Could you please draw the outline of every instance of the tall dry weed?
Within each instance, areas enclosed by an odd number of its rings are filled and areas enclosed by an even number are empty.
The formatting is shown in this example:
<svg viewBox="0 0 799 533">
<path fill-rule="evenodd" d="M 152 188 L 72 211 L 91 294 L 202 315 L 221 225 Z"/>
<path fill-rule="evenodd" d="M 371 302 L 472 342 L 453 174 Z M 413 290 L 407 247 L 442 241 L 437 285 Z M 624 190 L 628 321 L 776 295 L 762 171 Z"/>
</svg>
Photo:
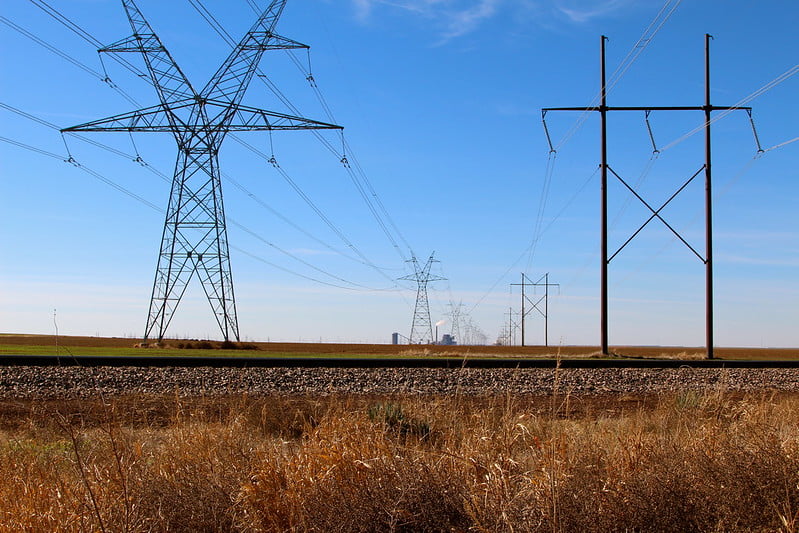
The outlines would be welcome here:
<svg viewBox="0 0 799 533">
<path fill-rule="evenodd" d="M 561 390 L 548 399 L 502 396 L 494 398 L 333 397 L 324 399 L 258 398 L 117 400 L 13 410 L 16 420 L 3 419 L 0 446 L 0 531 L 240 531 L 244 532 L 309 531 L 796 531 L 799 517 L 799 397 L 733 396 L 721 388 L 701 395 L 678 394 L 620 409 L 610 399 L 571 399 Z M 596 408 L 573 410 L 569 403 L 593 403 Z"/>
</svg>

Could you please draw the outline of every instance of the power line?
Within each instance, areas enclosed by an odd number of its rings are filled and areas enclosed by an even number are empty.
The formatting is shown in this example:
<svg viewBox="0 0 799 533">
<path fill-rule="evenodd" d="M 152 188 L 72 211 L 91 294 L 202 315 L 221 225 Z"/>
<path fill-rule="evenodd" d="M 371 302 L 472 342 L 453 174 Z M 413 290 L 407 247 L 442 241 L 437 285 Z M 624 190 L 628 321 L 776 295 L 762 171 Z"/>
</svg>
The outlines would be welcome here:
<svg viewBox="0 0 799 533">
<path fill-rule="evenodd" d="M 680 5 L 683 0 L 666 0 L 662 7 L 624 58 L 610 76 L 606 90 L 607 95 L 620 81 L 633 64 L 652 41 Z M 579 115 L 576 121 L 554 148 L 557 152 L 578 132 L 590 114 L 590 110 L 596 107 L 601 98 L 601 93 L 597 92 L 583 113 Z"/>
<path fill-rule="evenodd" d="M 9 20 L 5 16 L 0 16 L 0 22 L 11 28 L 53 53 L 101 81 L 104 81 L 104 76 L 100 73 L 69 55 L 63 52 L 54 46 L 39 38 L 37 36 Z"/>
<path fill-rule="evenodd" d="M 104 44 L 87 31 L 81 27 L 43 0 L 31 0 L 29 1 L 39 8 L 79 37 L 93 46 L 97 50 L 103 48 Z M 148 75 L 131 63 L 116 53 L 112 53 L 111 57 L 138 77 L 148 80 Z"/>
<path fill-rule="evenodd" d="M 102 74 L 71 56 L 63 52 L 53 45 L 45 41 L 29 31 L 23 28 L 4 17 L 0 15 L 0 21 L 24 36 L 35 42 L 49 51 L 67 61 L 110 87 L 117 92 L 130 103 L 137 105 L 135 100 L 127 93 L 115 84 L 113 82 L 106 73 Z"/>
<path fill-rule="evenodd" d="M 60 12 L 42 0 L 31 0 L 31 2 L 80 37 L 94 46 L 102 48 L 103 44 L 87 31 L 82 28 Z M 188 0 L 191 4 L 209 25 L 231 46 L 235 47 L 235 43 L 230 35 L 219 22 L 201 2 L 197 0 Z M 141 71 L 132 66 L 127 60 L 119 57 L 117 53 L 110 51 L 111 55 L 118 61 L 127 67 L 138 76 L 150 81 L 148 77 Z M 107 76 L 104 78 L 98 73 L 86 66 L 87 72 L 107 83 L 133 103 L 139 105 L 123 91 L 111 83 Z M 399 230 L 389 216 L 382 203 L 369 182 L 367 180 L 367 184 L 378 203 L 379 207 L 386 215 L 389 221 L 399 234 Z M 398 247 L 371 205 L 367 200 L 367 204 L 386 235 L 389 237 L 395 249 L 398 249 Z M 288 105 L 293 111 L 298 112 L 296 108 L 282 94 L 276 87 L 269 82 L 268 86 L 277 94 L 282 97 L 284 103 Z M 113 151 L 114 149 L 96 142 L 74 134 L 73 135 L 84 141 L 95 145 L 101 147 L 106 150 Z M 258 201 L 252 193 L 236 182 L 237 188 L 241 189 L 249 196 L 257 201 L 261 205 L 265 207 L 265 205 L 262 201 Z M 353 177 L 351 169 L 347 167 L 348 172 L 356 185 L 358 187 L 362 197 L 366 200 L 366 193 L 362 190 L 357 182 L 357 178 Z M 320 139 L 324 139 L 330 150 L 338 154 L 334 147 L 315 130 L 312 132 Z M 347 255 L 324 243 L 320 240 L 312 236 L 310 237 L 328 248 L 346 257 Z M 375 265 L 358 251 L 359 256 L 361 256 L 364 263 L 379 270 L 381 269 Z M 293 181 L 292 184 L 304 199 L 310 200 L 297 186 Z M 136 160 L 152 171 L 153 169 L 141 161 L 137 154 Z M 65 54 L 59 53 L 62 58 L 69 59 Z M 384 274 L 387 280 L 393 282 L 392 278 Z M 296 224 L 289 223 L 294 227 L 299 229 Z M 306 231 L 300 229 L 304 234 L 309 235 Z M 282 219 L 288 221 L 281 215 L 277 215 Z M 349 242 L 346 237 L 342 240 Z M 329 113 L 329 106 L 325 105 Z M 400 255 L 404 260 L 404 255 L 400 253 Z M 165 175 L 158 173 L 160 175 L 165 178 Z M 335 228 L 334 232 L 340 231 Z M 362 174 L 362 169 L 358 166 Z M 280 174 L 285 175 L 285 171 Z M 316 210 L 315 205 L 312 209 Z M 273 209 L 269 210 L 276 213 Z M 52 51 L 56 51 L 53 47 Z M 352 246 L 351 243 L 347 246 Z"/>
<path fill-rule="evenodd" d="M 45 2 L 41 1 L 31 0 L 34 4 L 80 37 L 94 46 L 101 47 L 102 43 L 88 32 L 72 21 L 60 12 Z M 129 157 L 128 155 L 108 146 L 72 133 L 69 133 L 81 140 L 117 154 L 118 155 Z M 303 230 L 273 209 L 269 209 L 274 213 L 291 225 L 322 244 L 326 244 L 320 240 L 313 237 L 307 232 Z M 164 174 L 157 171 L 148 165 L 137 154 L 135 160 L 150 170 L 157 173 L 163 178 L 168 180 Z M 104 81 L 111 82 L 108 78 L 104 78 L 99 73 L 86 66 L 86 71 Z M 219 26 L 218 21 L 206 10 L 206 14 L 205 18 L 213 25 Z M 241 189 L 252 198 L 258 200 L 257 197 L 240 184 L 236 182 L 237 187 Z M 347 258 L 348 256 L 333 248 L 328 245 L 325 246 Z M 134 73 L 144 78 L 144 73 L 134 68 Z M 124 64 L 130 65 L 126 60 L 116 57 Z M 304 260 L 292 256 L 294 259 L 307 264 Z M 57 126 L 47 123 L 47 127 L 57 128 Z M 267 207 L 264 202 L 259 201 L 260 206 Z M 65 59 L 70 59 L 64 54 L 58 54 Z M 50 47 L 51 51 L 57 51 L 54 47 Z M 114 50 L 108 50 L 115 56 Z M 338 278 L 335 275 L 329 274 L 331 277 Z M 32 38 L 36 39 L 33 35 L 27 35 Z M 251 230 L 243 229 L 252 233 Z"/>
<path fill-rule="evenodd" d="M 554 147 L 546 122 L 546 110 L 542 111 L 542 121 L 545 133 L 550 149 L 544 178 L 542 184 L 542 191 L 533 232 L 532 242 L 529 248 L 529 253 L 526 270 L 530 270 L 540 236 L 540 229 L 546 207 L 555 165 L 555 160 L 558 150 L 578 131 L 600 99 L 602 93 L 597 93 L 586 110 L 581 114 L 563 138 Z M 609 83 L 605 89 L 605 94 L 614 88 L 670 18 L 683 0 L 666 0 L 662 7 L 611 75 Z"/>
<path fill-rule="evenodd" d="M 265 244 L 288 256 L 305 264 L 311 268 L 330 277 L 351 285 L 347 286 L 327 282 L 298 272 L 269 261 L 258 255 L 236 246 L 230 246 L 235 250 L 285 273 L 323 285 L 351 291 L 358 291 L 365 290 L 369 292 L 376 292 L 395 289 L 385 289 L 366 287 L 337 276 L 306 262 L 285 250 L 264 239 L 245 226 L 230 219 L 231 224 L 259 239 Z M 166 213 L 162 208 L 100 173 L 80 163 L 72 157 L 58 154 L 24 143 L 6 137 L 0 136 L 0 141 L 67 163 L 78 169 L 153 210 L 161 214 Z"/>
<path fill-rule="evenodd" d="M 469 309 L 469 313 L 472 313 L 494 290 L 508 275 L 530 251 L 532 247 L 536 245 L 535 240 L 526 248 L 520 254 L 511 264 L 481 296 Z M 561 208 L 553 218 L 540 232 L 541 237 L 552 228 L 552 227 L 573 203 L 586 187 L 595 177 L 601 168 L 597 166 L 591 175 L 586 178 L 575 192 Z"/>
<path fill-rule="evenodd" d="M 0 141 L 20 147 L 40 154 L 63 161 L 67 161 L 69 157 L 64 156 L 42 149 L 2 136 L 0 136 Z"/>
<path fill-rule="evenodd" d="M 311 268 L 332 278 L 354 286 L 370 290 L 385 290 L 383 289 L 374 289 L 340 277 L 316 266 L 302 259 L 274 244 L 252 230 L 230 218 L 230 222 L 240 229 L 281 253 Z M 136 158 L 126 153 L 109 146 L 73 133 L 69 135 L 131 161 L 138 162 L 145 168 L 161 177 L 165 182 L 170 183 L 169 179 L 165 174 L 150 166 L 137 155 Z M 4 103 L 0 102 L 1 107 L 56 131 L 60 130 L 59 126 Z M 12 144 L 56 158 L 68 161 L 72 156 L 68 154 L 67 158 L 3 137 L 3 141 Z M 141 198 L 118 184 L 112 185 L 106 178 L 96 175 L 99 179 L 135 198 Z M 270 208 L 265 204 L 261 204 L 266 208 L 299 230 L 304 231 L 276 211 Z M 90 173 L 95 172 L 78 164 L 73 158 L 72 163 Z M 226 179 L 232 181 L 246 192 L 245 188 L 227 176 Z M 146 200 L 142 200 L 151 206 L 155 205 Z M 306 232 L 309 237 L 315 238 Z M 159 212 L 163 212 L 159 207 Z"/>
<path fill-rule="evenodd" d="M 797 64 L 787 70 L 778 76 L 725 110 L 714 117 L 710 122 L 712 124 L 727 117 L 731 113 L 740 109 L 745 109 L 743 106 L 758 97 L 799 73 L 799 64 Z M 703 123 L 687 133 L 667 144 L 662 150 L 668 150 L 699 132 L 704 130 L 705 124 Z M 789 144 L 799 139 L 799 138 L 787 142 L 782 145 Z M 772 148 L 782 147 L 781 145 Z"/>
<path fill-rule="evenodd" d="M 223 177 L 264 208 L 308 237 L 336 253 L 349 259 L 370 266 L 374 266 L 347 255 L 314 236 L 264 202 L 240 183 L 224 172 Z M 68 135 L 95 146 L 111 153 L 138 163 L 158 176 L 167 183 L 171 181 L 166 175 L 145 162 L 138 153 L 134 156 L 99 142 L 74 133 L 68 133 Z M 1 107 L 56 131 L 60 131 L 61 127 L 4 103 L 0 102 Z M 293 181 L 290 182 L 296 185 Z"/>
<path fill-rule="evenodd" d="M 263 159 L 270 163 L 286 182 L 296 193 L 329 228 L 336 234 L 338 238 L 358 256 L 365 265 L 369 266 L 377 271 L 387 279 L 393 281 L 382 269 L 369 260 L 360 250 L 330 219 L 313 201 L 305 192 L 277 162 L 273 156 L 268 156 L 260 150 L 240 137 L 234 134 L 232 139 Z"/>
<path fill-rule="evenodd" d="M 372 185 L 368 177 L 354 155 L 351 146 L 347 143 L 342 134 L 342 147 L 345 153 L 338 152 L 334 146 L 317 131 L 312 131 L 319 141 L 341 160 L 359 194 L 378 225 L 393 247 L 404 261 L 408 257 L 403 253 L 389 230 L 390 225 L 412 253 L 412 249 L 389 214 Z M 229 46 L 236 45 L 230 34 L 205 6 L 201 0 L 187 0 L 200 15 Z M 306 71 L 291 50 L 287 49 L 290 58 L 307 79 L 329 120 L 336 123 L 332 110 L 320 90 L 310 70 Z M 257 69 L 258 78 L 294 113 L 299 114 L 299 111 L 271 81 L 267 76 Z M 308 50 L 308 46 L 298 44 L 297 48 L 304 48 Z M 355 163 L 355 172 L 350 164 L 350 159 Z M 388 223 L 384 222 L 379 213 L 382 212 Z M 377 207 L 373 206 L 371 198 L 377 203 Z"/>
</svg>

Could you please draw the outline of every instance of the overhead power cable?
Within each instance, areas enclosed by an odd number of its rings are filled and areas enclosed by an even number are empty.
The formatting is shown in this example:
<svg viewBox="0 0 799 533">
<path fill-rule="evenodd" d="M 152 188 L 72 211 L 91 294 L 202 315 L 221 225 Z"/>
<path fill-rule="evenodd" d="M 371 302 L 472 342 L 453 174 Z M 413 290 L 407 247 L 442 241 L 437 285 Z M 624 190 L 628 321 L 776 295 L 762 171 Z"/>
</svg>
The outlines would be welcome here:
<svg viewBox="0 0 799 533">
<path fill-rule="evenodd" d="M 75 23 L 50 5 L 44 0 L 31 0 L 29 1 L 42 10 L 58 22 L 90 44 L 97 50 L 102 48 L 106 45 L 100 41 L 87 31 Z M 136 75 L 141 78 L 149 81 L 149 76 L 122 56 L 116 53 L 110 53 L 111 57 L 117 62 Z"/>
<path fill-rule="evenodd" d="M 337 280 L 359 288 L 373 290 L 370 288 L 365 286 L 348 280 L 331 273 L 314 265 L 309 262 L 304 260 L 269 241 L 252 230 L 251 230 L 231 217 L 227 217 L 227 221 L 231 224 L 282 254 L 287 256 L 318 272 Z"/>
<path fill-rule="evenodd" d="M 89 168 L 79 164 L 70 154 L 66 157 L 3 137 L 2 141 L 45 155 L 71 163 L 101 180 L 131 196 L 152 206 L 154 205 L 131 192 L 120 185 L 111 183 L 105 178 Z M 323 270 L 274 244 L 247 227 L 228 217 L 230 223 L 281 253 L 313 269 L 330 277 L 357 287 L 373 290 L 384 290 L 382 289 L 373 289 L 340 277 Z M 138 156 L 134 159 L 131 155 L 108 146 L 76 134 L 71 134 L 71 136 L 87 142 L 121 157 L 139 162 L 150 171 L 155 173 L 167 183 L 172 182 L 165 174 L 150 166 Z M 0 102 L 1 107 L 56 131 L 61 129 L 54 124 L 4 103 Z M 290 221 L 272 209 L 272 211 L 289 223 Z M 295 225 L 298 229 L 303 230 Z"/>
<path fill-rule="evenodd" d="M 369 180 L 368 176 L 355 155 L 354 151 L 342 133 L 341 138 L 344 155 L 341 160 L 348 172 L 353 183 L 377 222 L 402 259 L 407 262 L 407 257 L 402 251 L 390 231 L 389 226 L 393 229 L 395 233 L 407 248 L 411 257 L 415 256 L 412 248 L 396 224 Z M 293 49 L 285 50 L 292 61 L 309 83 L 328 120 L 333 123 L 337 123 L 336 117 L 320 89 L 311 70 L 310 49 L 306 51 L 308 55 L 308 67 L 306 68 L 298 58 Z M 373 201 L 377 207 L 372 206 Z"/>
<path fill-rule="evenodd" d="M 30 0 L 31 2 L 68 29 L 96 48 L 101 48 L 105 45 L 90 33 L 43 0 Z M 152 83 L 146 74 L 122 57 L 115 53 L 111 53 L 112 57 L 126 68 L 146 81 Z M 130 158 L 129 155 L 101 143 L 87 139 L 76 134 L 69 134 L 79 139 L 109 151 L 115 152 L 120 155 Z M 295 113 L 299 114 L 299 112 L 277 88 L 269 80 L 262 76 L 261 78 Z M 325 138 L 316 131 L 312 130 L 319 140 L 334 154 L 339 156 L 340 152 Z M 136 158 L 132 159 L 168 181 L 170 179 L 163 174 L 146 164 L 137 154 Z M 204 9 L 207 14 L 207 18 L 205 17 L 209 24 L 215 25 L 224 31 L 220 24 L 210 13 L 207 9 Z M 387 275 L 378 267 L 364 258 L 368 263 L 396 286 L 395 280 Z M 233 46 L 235 46 L 235 42 L 227 36 L 227 41 Z M 60 158 L 57 154 L 48 153 L 46 154 Z M 15 141 L 3 138 L 7 141 L 13 144 Z M 312 278 L 302 276 L 315 281 L 319 281 Z M 96 71 L 90 73 L 95 77 Z M 55 125 L 47 124 L 50 127 L 56 127 Z M 102 81 L 110 82 L 107 78 Z M 109 82 L 112 87 L 119 89 Z M 369 289 L 372 290 L 386 290 L 384 289 Z M 248 195 L 253 196 L 249 191 Z M 200 2 L 200 6 L 204 7 Z M 332 284 L 324 283 L 328 285 Z"/>
<path fill-rule="evenodd" d="M 346 286 L 330 283 L 292 270 L 270 262 L 255 254 L 234 246 L 230 246 L 242 253 L 289 274 L 324 285 L 349 290 L 383 291 L 393 289 L 378 289 L 366 287 L 339 277 L 324 270 L 320 269 L 285 250 L 264 239 L 245 226 L 229 219 L 232 224 L 260 240 L 277 251 L 294 259 L 317 271 L 330 277 L 351 285 Z M 70 155 L 64 156 L 24 143 L 0 136 L 0 141 L 43 155 L 68 163 L 88 174 L 116 190 L 126 195 L 161 214 L 166 214 L 163 209 L 148 200 L 92 169 L 81 164 Z"/>
<path fill-rule="evenodd" d="M 120 88 L 114 84 L 108 76 L 97 71 L 80 61 L 69 55 L 25 29 L 16 24 L 5 17 L 0 16 L 0 22 L 8 26 L 29 39 L 35 42 L 49 51 L 65 60 L 106 84 L 116 91 L 129 102 L 135 105 L 138 105 L 132 97 Z"/>
<path fill-rule="evenodd" d="M 595 177 L 599 171 L 600 166 L 597 166 L 591 175 L 586 178 L 575 192 L 561 208 L 553 218 L 540 232 L 541 236 L 546 233 L 567 210 L 587 186 Z M 494 290 L 530 251 L 531 247 L 535 245 L 533 241 L 511 264 L 483 294 L 472 306 L 469 310 L 471 314 Z"/>
<path fill-rule="evenodd" d="M 379 199 L 366 174 L 355 158 L 350 147 L 342 136 L 343 154 L 325 137 L 319 131 L 311 130 L 312 134 L 332 153 L 339 157 L 347 170 L 354 185 L 380 228 L 403 260 L 407 260 L 407 256 L 401 250 L 388 228 L 389 224 L 407 245 L 406 241 L 391 218 L 387 217 L 388 225 L 384 222 L 379 213 L 387 213 L 384 205 Z M 231 47 L 235 47 L 236 43 L 230 34 L 205 6 L 201 0 L 187 0 L 190 4 L 223 40 Z M 329 120 L 335 123 L 335 118 L 330 107 L 321 93 L 311 72 L 306 71 L 295 55 L 289 54 L 294 63 L 305 75 L 321 104 Z M 289 109 L 295 114 L 302 114 L 290 101 L 271 81 L 261 70 L 256 69 L 257 76 L 278 98 Z M 355 162 L 356 172 L 349 163 L 350 158 Z M 378 206 L 373 206 L 371 198 L 375 198 Z M 409 249 L 413 255 L 410 245 Z"/>
<path fill-rule="evenodd" d="M 731 113 L 741 108 L 751 101 L 769 91 L 798 73 L 799 73 L 799 64 L 796 64 L 772 80 L 768 82 L 729 108 L 715 115 L 708 125 L 711 125 L 725 118 Z M 666 145 L 662 150 L 668 150 L 706 128 L 705 122 L 702 123 L 690 131 Z"/>
<path fill-rule="evenodd" d="M 4 137 L 0 137 L 0 141 L 5 142 L 30 151 L 53 158 L 57 159 L 63 162 L 68 163 L 77 168 L 103 182 L 122 193 L 157 211 L 164 213 L 162 209 L 139 195 L 120 185 L 88 167 L 81 164 L 70 155 L 64 156 L 50 152 L 34 146 Z"/>
<path fill-rule="evenodd" d="M 545 174 L 542 186 L 542 192 L 539 198 L 539 204 L 533 234 L 532 243 L 528 248 L 529 252 L 528 259 L 525 271 L 530 269 L 541 234 L 541 227 L 549 195 L 552 178 L 554 171 L 557 151 L 550 151 L 548 158 Z"/>
<path fill-rule="evenodd" d="M 311 234 L 270 206 L 229 175 L 223 172 L 223 177 L 253 200 L 289 225 L 323 246 L 336 253 L 353 261 L 362 262 L 338 250 Z M 137 151 L 135 156 L 81 135 L 74 133 L 68 133 L 70 136 L 124 158 L 138 163 L 149 171 L 155 174 L 167 183 L 171 183 L 171 179 L 167 175 L 151 166 L 141 158 Z M 56 131 L 60 131 L 61 127 L 4 103 L 0 102 L 1 107 Z"/>
<path fill-rule="evenodd" d="M 0 141 L 17 146 L 18 147 L 26 149 L 33 152 L 63 161 L 67 161 L 69 159 L 67 157 L 26 144 L 15 140 L 0 136 Z"/>
<path fill-rule="evenodd" d="M 391 277 L 387 275 L 383 269 L 371 262 L 349 238 L 336 226 L 291 177 L 272 157 L 267 155 L 257 148 L 240 137 L 235 135 L 230 135 L 234 140 L 252 152 L 271 164 L 286 182 L 295 192 L 330 229 L 335 233 L 337 237 L 361 259 L 362 263 L 372 268 L 392 282 L 395 282 Z"/>
<path fill-rule="evenodd" d="M 797 137 L 778 144 L 769 148 L 763 150 L 764 153 L 772 151 L 793 143 L 799 141 L 799 137 Z"/>
<path fill-rule="evenodd" d="M 0 16 L 0 22 L 11 28 L 53 53 L 101 81 L 105 81 L 103 75 L 99 72 L 95 70 L 71 56 L 63 52 L 54 46 L 50 44 L 3 16 Z"/>
<path fill-rule="evenodd" d="M 359 161 L 355 155 L 349 143 L 344 139 L 344 145 L 354 166 L 354 167 L 363 178 L 369 191 L 386 219 L 399 237 L 400 239 L 410 252 L 412 256 L 415 255 L 410 244 L 399 229 L 380 198 L 372 186 L 370 181 L 367 177 Z"/>
<path fill-rule="evenodd" d="M 268 211 L 288 225 L 312 240 L 336 254 L 356 262 L 362 263 L 359 259 L 355 258 L 336 248 L 312 234 L 275 209 L 269 205 L 239 182 L 223 171 L 221 176 L 228 182 L 241 191 L 264 209 Z"/>
<path fill-rule="evenodd" d="M 605 90 L 607 95 L 618 83 L 652 41 L 680 5 L 683 0 L 667 0 L 642 34 L 607 80 Z M 599 105 L 602 94 L 601 89 L 595 95 L 585 111 L 580 114 L 572 126 L 553 149 L 559 150 L 577 133 L 589 116 L 591 109 Z"/>
<path fill-rule="evenodd" d="M 133 155 L 122 151 L 110 146 L 99 142 L 76 133 L 69 132 L 61 136 L 66 135 L 92 145 L 113 154 L 137 163 L 169 183 L 169 178 L 163 173 L 151 166 L 137 154 Z M 0 107 L 40 124 L 48 128 L 60 132 L 60 127 L 52 123 L 41 118 L 4 103 L 0 102 Z"/>
</svg>

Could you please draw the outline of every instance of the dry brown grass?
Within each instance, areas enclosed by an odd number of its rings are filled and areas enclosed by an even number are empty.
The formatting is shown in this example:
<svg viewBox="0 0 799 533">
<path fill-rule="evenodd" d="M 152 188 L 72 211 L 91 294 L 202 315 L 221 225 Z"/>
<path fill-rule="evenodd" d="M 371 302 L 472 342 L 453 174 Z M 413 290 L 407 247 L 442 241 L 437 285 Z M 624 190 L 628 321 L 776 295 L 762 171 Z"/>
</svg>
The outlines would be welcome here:
<svg viewBox="0 0 799 533">
<path fill-rule="evenodd" d="M 106 402 L 6 402 L 0 408 L 0 531 L 245 531 L 796 531 L 799 518 L 799 396 L 732 396 L 718 390 L 702 394 L 687 393 L 651 398 L 573 398 L 556 394 L 545 398 L 385 397 L 179 399 L 169 398 L 120 398 Z"/>
</svg>

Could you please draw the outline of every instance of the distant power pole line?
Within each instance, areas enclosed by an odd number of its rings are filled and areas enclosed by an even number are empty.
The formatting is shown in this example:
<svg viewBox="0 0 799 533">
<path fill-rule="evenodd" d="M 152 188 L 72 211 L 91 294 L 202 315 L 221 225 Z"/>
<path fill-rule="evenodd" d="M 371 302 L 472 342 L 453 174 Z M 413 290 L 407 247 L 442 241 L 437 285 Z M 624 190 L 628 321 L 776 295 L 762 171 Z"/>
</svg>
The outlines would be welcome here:
<svg viewBox="0 0 799 533">
<path fill-rule="evenodd" d="M 705 103 L 701 106 L 671 106 L 611 107 L 607 105 L 607 93 L 605 59 L 605 36 L 601 37 L 600 69 L 601 73 L 601 99 L 599 107 L 570 107 L 542 108 L 542 114 L 545 118 L 547 111 L 564 111 L 599 112 L 601 117 L 601 136 L 600 140 L 601 162 L 601 304 L 600 320 L 601 348 L 602 354 L 609 355 L 608 342 L 608 264 L 656 217 L 695 255 L 704 263 L 706 272 L 706 329 L 707 359 L 713 359 L 713 257 L 712 234 L 711 112 L 719 111 L 745 110 L 751 114 L 751 107 L 733 106 L 715 106 L 710 103 L 710 45 L 711 35 L 705 34 Z M 705 164 L 695 173 L 664 203 L 659 208 L 654 208 L 635 191 L 622 177 L 609 167 L 607 152 L 607 114 L 611 111 L 637 111 L 646 113 L 647 118 L 651 111 L 700 111 L 704 113 L 705 149 Z M 608 257 L 607 226 L 607 184 L 609 170 L 652 214 L 612 256 Z M 704 257 L 661 216 L 661 211 L 703 171 L 705 176 L 705 253 Z"/>
<path fill-rule="evenodd" d="M 521 346 L 525 346 L 525 320 L 527 315 L 534 310 L 538 311 L 544 318 L 544 346 L 548 346 L 548 309 L 549 287 L 560 287 L 560 284 L 550 284 L 548 280 L 549 273 L 547 273 L 534 283 L 523 273 L 521 273 L 521 283 L 517 284 L 511 284 L 511 286 L 521 286 Z M 544 287 L 544 294 L 533 300 L 525 290 L 526 286 L 535 288 L 540 287 Z M 543 302 L 543 309 L 540 307 Z M 527 303 L 531 307 L 526 307 Z"/>
<path fill-rule="evenodd" d="M 435 341 L 429 307 L 427 288 L 429 282 L 445 280 L 446 278 L 430 273 L 432 264 L 440 261 L 434 259 L 434 251 L 427 261 L 421 268 L 415 256 L 407 262 L 412 263 L 414 273 L 398 279 L 417 282 L 417 294 L 409 340 L 409 344 L 430 344 Z"/>
<path fill-rule="evenodd" d="M 520 323 L 517 318 L 516 320 L 513 319 L 520 316 L 519 312 L 514 311 L 512 306 L 505 315 L 507 318 L 507 345 L 511 346 L 515 345 L 515 341 L 516 333 L 519 329 Z"/>
<path fill-rule="evenodd" d="M 99 50 L 106 53 L 139 52 L 143 57 L 152 83 L 161 101 L 158 105 L 64 129 L 63 132 L 164 132 L 173 134 L 179 149 L 164 227 L 144 338 L 156 337 L 162 339 L 192 277 L 199 278 L 225 340 L 240 338 L 232 280 L 218 157 L 222 143 L 229 132 L 319 129 L 341 129 L 340 126 L 240 105 L 265 50 L 308 48 L 308 46 L 273 33 L 287 0 L 273 0 L 202 90 L 196 91 L 132 0 L 121 0 L 134 35 Z"/>
</svg>

